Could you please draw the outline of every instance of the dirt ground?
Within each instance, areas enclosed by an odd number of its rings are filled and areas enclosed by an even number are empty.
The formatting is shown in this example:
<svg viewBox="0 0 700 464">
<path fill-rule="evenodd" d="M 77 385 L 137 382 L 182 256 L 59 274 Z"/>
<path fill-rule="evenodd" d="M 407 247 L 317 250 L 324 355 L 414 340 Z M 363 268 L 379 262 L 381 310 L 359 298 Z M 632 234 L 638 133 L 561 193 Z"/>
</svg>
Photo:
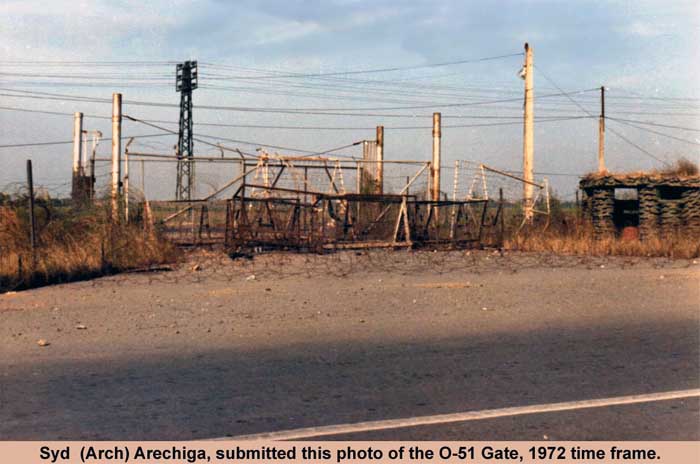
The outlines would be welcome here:
<svg viewBox="0 0 700 464">
<path fill-rule="evenodd" d="M 302 427 L 684 389 L 700 388 L 700 265 L 697 261 L 642 258 L 567 257 L 528 253 L 379 251 L 339 253 L 325 256 L 275 253 L 235 261 L 220 253 L 200 251 L 189 255 L 185 263 L 170 272 L 136 273 L 0 295 L 0 439 L 96 438 L 101 439 L 184 439 L 218 437 Z M 518 439 L 700 439 L 700 407 L 697 399 L 556 416 L 530 417 L 502 422 L 381 433 L 381 438 Z"/>
</svg>

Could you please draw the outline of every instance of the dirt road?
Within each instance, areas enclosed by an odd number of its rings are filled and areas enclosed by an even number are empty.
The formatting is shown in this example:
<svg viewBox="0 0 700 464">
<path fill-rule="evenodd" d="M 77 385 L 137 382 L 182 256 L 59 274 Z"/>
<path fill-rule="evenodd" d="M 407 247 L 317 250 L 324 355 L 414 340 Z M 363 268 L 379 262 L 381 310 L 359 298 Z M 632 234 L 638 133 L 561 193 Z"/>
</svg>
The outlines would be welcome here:
<svg viewBox="0 0 700 464">
<path fill-rule="evenodd" d="M 700 265 L 694 262 L 631 258 L 603 259 L 524 254 L 497 255 L 489 252 L 409 253 L 404 251 L 322 256 L 273 254 L 236 262 L 215 253 L 196 253 L 177 271 L 123 275 L 0 296 L 0 439 L 185 439 L 230 436 L 287 429 L 699 388 L 700 384 Z M 341 438 L 502 439 L 700 439 L 700 404 L 697 398 L 624 406 L 349 435 Z M 36 345 L 43 338 L 49 346 Z"/>
</svg>

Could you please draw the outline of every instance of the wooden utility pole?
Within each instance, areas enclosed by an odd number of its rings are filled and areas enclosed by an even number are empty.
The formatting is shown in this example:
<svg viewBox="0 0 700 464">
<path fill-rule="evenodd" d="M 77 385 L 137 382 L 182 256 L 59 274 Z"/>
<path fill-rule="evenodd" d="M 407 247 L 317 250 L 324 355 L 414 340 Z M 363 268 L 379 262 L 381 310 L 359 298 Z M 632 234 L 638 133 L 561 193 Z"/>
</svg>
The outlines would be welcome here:
<svg viewBox="0 0 700 464">
<path fill-rule="evenodd" d="M 83 138 L 82 136 L 83 128 L 83 113 L 77 111 L 74 115 L 73 140 L 73 153 L 72 176 L 72 186 L 71 195 L 73 200 L 77 200 L 80 196 L 79 190 L 82 184 L 80 177 L 82 175 L 81 170 L 81 158 Z"/>
<path fill-rule="evenodd" d="M 112 176 L 111 185 L 111 196 L 112 218 L 115 223 L 119 220 L 119 199 L 121 179 L 121 133 L 122 111 L 122 95 L 119 93 L 113 93 L 112 123 L 112 143 L 111 172 Z"/>
<path fill-rule="evenodd" d="M 431 201 L 439 201 L 441 188 L 440 183 L 441 172 L 440 168 L 441 162 L 441 113 L 437 112 L 433 114 L 433 128 L 432 132 L 433 138 L 432 154 L 431 171 L 430 169 L 431 177 Z"/>
<path fill-rule="evenodd" d="M 27 160 L 27 177 L 28 195 L 30 226 L 30 241 L 32 257 L 32 266 L 33 268 L 35 263 L 36 235 L 36 230 L 34 200 L 33 175 L 32 163 L 31 160 Z"/>
<path fill-rule="evenodd" d="M 601 105 L 601 110 L 599 118 L 599 135 L 598 158 L 598 172 L 602 173 L 606 171 L 605 162 L 605 87 L 601 85 L 600 89 Z"/>
<path fill-rule="evenodd" d="M 383 194 L 383 165 L 384 137 L 384 126 L 376 126 L 376 157 L 377 167 L 376 172 L 377 194 Z"/>
<path fill-rule="evenodd" d="M 534 162 L 534 89 L 533 48 L 527 43 L 525 43 L 525 56 L 524 73 L 525 85 L 524 118 L 523 159 L 523 178 L 527 181 L 523 185 L 523 207 L 526 220 L 529 222 L 533 220 L 534 182 L 533 168 Z"/>
</svg>

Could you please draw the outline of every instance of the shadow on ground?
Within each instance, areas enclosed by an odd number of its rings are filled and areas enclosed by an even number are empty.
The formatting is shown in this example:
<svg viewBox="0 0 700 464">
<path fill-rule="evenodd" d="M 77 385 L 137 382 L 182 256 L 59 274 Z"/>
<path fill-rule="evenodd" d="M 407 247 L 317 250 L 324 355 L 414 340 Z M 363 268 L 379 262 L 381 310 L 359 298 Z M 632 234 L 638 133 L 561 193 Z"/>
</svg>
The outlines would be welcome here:
<svg viewBox="0 0 700 464">
<path fill-rule="evenodd" d="M 659 324 L 643 323 L 575 331 L 562 329 L 440 340 L 433 343 L 331 344 L 305 344 L 272 351 L 217 351 L 183 354 L 170 352 L 123 360 L 116 354 L 112 361 L 38 363 L 0 367 L 0 439 L 129 439 L 162 440 L 207 438 L 349 422 L 395 418 L 693 388 L 699 387 L 700 369 L 698 362 L 700 344 L 697 320 Z M 586 439 L 619 440 L 613 419 L 609 417 Z M 622 420 L 639 422 L 640 439 L 654 438 L 644 434 L 644 422 L 654 421 L 654 415 L 631 412 L 632 416 L 612 415 Z M 462 439 L 484 439 L 475 428 Z M 528 436 L 514 432 L 510 439 Z M 636 438 L 628 429 L 626 439 Z M 439 431 L 432 438 L 441 439 Z"/>
</svg>

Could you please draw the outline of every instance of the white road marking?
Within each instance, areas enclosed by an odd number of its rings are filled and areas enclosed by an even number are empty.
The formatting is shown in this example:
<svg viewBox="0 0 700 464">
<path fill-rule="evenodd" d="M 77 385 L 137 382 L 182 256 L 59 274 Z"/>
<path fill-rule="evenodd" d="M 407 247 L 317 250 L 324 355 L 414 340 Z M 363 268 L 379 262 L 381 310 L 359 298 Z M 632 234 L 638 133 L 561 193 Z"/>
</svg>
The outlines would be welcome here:
<svg viewBox="0 0 700 464">
<path fill-rule="evenodd" d="M 674 391 L 596 399 L 513 407 L 427 416 L 397 419 L 373 421 L 304 428 L 230 437 L 217 438 L 213 440 L 285 440 L 304 439 L 325 436 L 429 425 L 471 421 L 513 416 L 575 410 L 679 399 L 696 397 L 700 397 L 700 389 Z"/>
</svg>

